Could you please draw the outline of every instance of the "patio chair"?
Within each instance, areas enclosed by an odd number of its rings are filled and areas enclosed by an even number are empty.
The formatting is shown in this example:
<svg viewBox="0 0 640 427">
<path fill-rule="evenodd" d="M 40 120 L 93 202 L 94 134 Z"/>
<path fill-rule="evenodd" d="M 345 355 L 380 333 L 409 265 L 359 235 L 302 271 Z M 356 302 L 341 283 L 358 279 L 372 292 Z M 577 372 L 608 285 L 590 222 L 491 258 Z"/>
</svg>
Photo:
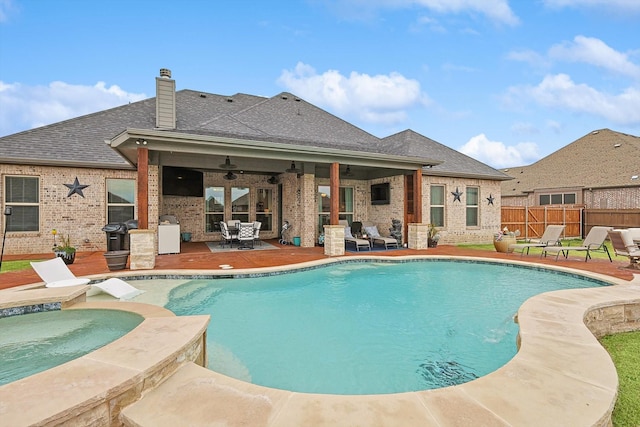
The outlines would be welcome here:
<svg viewBox="0 0 640 427">
<path fill-rule="evenodd" d="M 72 273 L 62 259 L 57 257 L 52 259 L 44 261 L 30 263 L 35 272 L 40 276 L 45 283 L 45 287 L 50 288 L 85 285 L 89 284 L 90 278 L 78 278 Z M 108 294 L 119 299 L 129 299 L 144 292 L 117 278 L 111 278 L 101 282 L 91 284 L 92 288 Z"/>
<path fill-rule="evenodd" d="M 364 226 L 364 231 L 372 241 L 372 246 L 374 246 L 376 242 L 380 243 L 384 245 L 385 249 L 392 247 L 398 248 L 398 241 L 394 238 L 382 236 L 379 233 L 376 225 L 372 225 L 370 226 Z"/>
<path fill-rule="evenodd" d="M 560 253 L 567 259 L 570 251 L 581 251 L 586 252 L 585 258 L 585 262 L 589 260 L 591 257 L 590 253 L 596 251 L 602 251 L 606 253 L 609 258 L 610 262 L 612 262 L 611 256 L 607 247 L 604 243 L 608 236 L 608 233 L 613 227 L 599 226 L 593 226 L 580 246 L 544 246 L 542 255 L 546 256 L 547 252 L 556 253 L 556 262 Z"/>
<path fill-rule="evenodd" d="M 225 221 L 220 221 L 220 223 L 221 235 L 222 239 L 220 243 L 223 248 L 225 244 L 229 244 L 231 248 L 232 246 L 233 248 L 233 241 L 237 238 L 237 234 L 233 233 L 231 233 L 228 227 L 227 223 L 223 222 Z"/>
<path fill-rule="evenodd" d="M 259 236 L 261 228 L 261 222 L 257 221 L 254 221 L 253 225 L 254 229 L 254 244 L 257 243 L 262 244 L 262 241 L 260 240 L 260 236 Z"/>
<path fill-rule="evenodd" d="M 521 253 L 522 257 L 526 249 L 528 255 L 531 247 L 559 246 L 561 246 L 560 241 L 561 235 L 565 228 L 565 225 L 548 225 L 546 228 L 542 236 L 538 239 L 529 239 L 522 243 L 510 244 L 508 247 L 509 251 L 520 249 Z"/>
<path fill-rule="evenodd" d="M 238 242 L 239 240 L 239 245 L 238 249 L 254 249 L 254 228 L 253 223 L 246 223 L 242 222 L 244 223 L 240 223 L 237 238 Z"/>
<path fill-rule="evenodd" d="M 367 250 L 371 250 L 371 245 L 369 240 L 358 238 L 353 236 L 351 231 L 351 227 L 347 226 L 345 228 L 345 246 L 348 244 L 354 244 L 356 251 L 360 251 L 361 248 L 366 248 Z"/>
<path fill-rule="evenodd" d="M 639 269 L 640 271 L 640 249 L 634 241 L 632 232 L 628 230 L 610 230 L 608 233 L 615 254 L 619 256 L 625 256 L 629 258 L 630 263 L 628 268 Z"/>
</svg>

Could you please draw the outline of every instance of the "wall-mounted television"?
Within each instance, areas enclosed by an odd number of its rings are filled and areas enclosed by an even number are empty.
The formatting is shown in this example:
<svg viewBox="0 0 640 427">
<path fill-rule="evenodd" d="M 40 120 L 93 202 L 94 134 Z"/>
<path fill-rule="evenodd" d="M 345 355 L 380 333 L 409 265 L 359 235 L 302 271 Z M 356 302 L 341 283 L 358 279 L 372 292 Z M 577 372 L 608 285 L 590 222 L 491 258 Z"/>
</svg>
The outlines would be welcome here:
<svg viewBox="0 0 640 427">
<path fill-rule="evenodd" d="M 381 205 L 390 204 L 390 183 L 381 183 L 379 184 L 375 184 L 371 185 L 371 205 Z"/>
<path fill-rule="evenodd" d="M 204 193 L 203 174 L 202 172 L 196 170 L 184 168 L 164 166 L 162 170 L 162 195 L 168 195 L 194 197 L 203 197 Z"/>
</svg>

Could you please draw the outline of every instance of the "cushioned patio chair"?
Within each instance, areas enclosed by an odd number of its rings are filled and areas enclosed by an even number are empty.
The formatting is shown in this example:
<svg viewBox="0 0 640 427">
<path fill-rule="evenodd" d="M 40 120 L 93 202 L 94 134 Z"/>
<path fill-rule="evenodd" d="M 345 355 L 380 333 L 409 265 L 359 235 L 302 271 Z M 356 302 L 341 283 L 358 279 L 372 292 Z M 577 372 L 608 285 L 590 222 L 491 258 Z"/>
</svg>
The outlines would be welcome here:
<svg viewBox="0 0 640 427">
<path fill-rule="evenodd" d="M 528 255 L 531 247 L 537 247 L 541 248 L 547 246 L 561 246 L 560 241 L 561 235 L 565 228 L 565 225 L 548 225 L 546 228 L 542 236 L 538 239 L 529 239 L 520 243 L 510 244 L 508 247 L 509 251 L 514 251 L 520 249 L 521 255 L 522 257 L 526 249 Z"/>
<path fill-rule="evenodd" d="M 625 256 L 629 258 L 630 263 L 629 267 L 631 268 L 640 270 L 640 249 L 634 241 L 632 233 L 628 230 L 609 230 L 608 235 L 612 243 L 612 246 L 616 255 L 621 256 Z"/>
<path fill-rule="evenodd" d="M 57 257 L 52 259 L 44 261 L 30 263 L 32 267 L 45 283 L 45 287 L 51 288 L 82 285 L 86 285 L 90 283 L 90 278 L 78 278 L 72 273 L 62 259 Z M 117 278 L 111 278 L 101 282 L 91 284 L 92 289 L 109 294 L 116 298 L 123 299 L 129 299 L 144 292 Z"/>
<path fill-rule="evenodd" d="M 253 223 L 243 223 L 245 222 L 239 224 L 239 228 L 237 238 L 238 242 L 239 240 L 239 245 L 238 249 L 254 249 L 254 227 Z"/>
<path fill-rule="evenodd" d="M 231 248 L 232 246 L 233 248 L 233 241 L 237 238 L 237 234 L 235 233 L 231 233 L 228 226 L 224 221 L 220 221 L 221 238 L 222 238 L 221 242 L 220 243 L 223 248 L 225 244 L 229 244 Z"/>
<path fill-rule="evenodd" d="M 393 247 L 398 248 L 398 243 L 396 239 L 389 237 L 381 236 L 376 225 L 370 226 L 364 226 L 364 231 L 371 240 L 373 247 L 377 243 L 384 245 L 385 249 L 389 249 L 389 247 Z"/>
<path fill-rule="evenodd" d="M 254 229 L 254 244 L 259 243 L 261 246 L 262 242 L 260 239 L 261 222 L 257 221 L 254 221 L 253 225 Z"/>
<path fill-rule="evenodd" d="M 556 253 L 556 261 L 560 253 L 567 259 L 570 251 L 582 251 L 586 253 L 585 258 L 585 262 L 591 258 L 591 252 L 597 251 L 601 251 L 606 253 L 612 263 L 611 256 L 607 247 L 604 243 L 608 236 L 608 233 L 613 227 L 599 226 L 593 226 L 583 241 L 581 245 L 577 246 L 547 246 L 542 249 L 543 251 L 542 255 L 546 256 L 547 252 Z"/>
<path fill-rule="evenodd" d="M 371 250 L 371 245 L 369 240 L 358 238 L 353 236 L 351 231 L 351 227 L 347 226 L 345 229 L 345 246 L 348 244 L 354 244 L 356 251 L 360 251 L 360 249 L 364 249 Z"/>
</svg>

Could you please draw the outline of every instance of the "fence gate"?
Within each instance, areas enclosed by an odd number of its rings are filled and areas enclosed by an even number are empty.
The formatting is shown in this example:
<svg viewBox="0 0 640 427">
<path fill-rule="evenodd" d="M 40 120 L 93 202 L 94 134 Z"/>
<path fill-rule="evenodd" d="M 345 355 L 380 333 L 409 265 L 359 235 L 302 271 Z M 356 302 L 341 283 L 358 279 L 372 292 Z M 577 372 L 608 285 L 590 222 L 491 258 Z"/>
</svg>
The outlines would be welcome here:
<svg viewBox="0 0 640 427">
<path fill-rule="evenodd" d="M 501 211 L 501 216 L 502 228 L 506 227 L 511 231 L 520 230 L 520 238 L 533 239 L 540 238 L 548 225 L 565 225 L 563 238 L 582 238 L 583 212 L 584 207 L 570 207 L 538 206 L 531 207 L 511 206 L 502 206 Z"/>
</svg>

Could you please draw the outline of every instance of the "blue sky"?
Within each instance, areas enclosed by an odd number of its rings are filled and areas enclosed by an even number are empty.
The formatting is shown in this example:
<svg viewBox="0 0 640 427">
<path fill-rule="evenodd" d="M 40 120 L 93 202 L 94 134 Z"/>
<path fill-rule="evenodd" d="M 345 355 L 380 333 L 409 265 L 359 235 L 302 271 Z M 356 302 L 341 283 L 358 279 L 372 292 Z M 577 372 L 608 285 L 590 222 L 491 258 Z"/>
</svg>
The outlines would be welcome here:
<svg viewBox="0 0 640 427">
<path fill-rule="evenodd" d="M 596 129 L 605 128 L 640 136 L 640 0 L 258 0 L 252 1 L 48 0 L 0 0 L 0 136 L 6 135 L 153 96 L 159 68 L 170 68 L 178 89 L 190 89 L 224 95 L 243 93 L 270 97 L 287 90 L 381 138 L 409 128 L 497 168 L 530 164 Z"/>
</svg>

